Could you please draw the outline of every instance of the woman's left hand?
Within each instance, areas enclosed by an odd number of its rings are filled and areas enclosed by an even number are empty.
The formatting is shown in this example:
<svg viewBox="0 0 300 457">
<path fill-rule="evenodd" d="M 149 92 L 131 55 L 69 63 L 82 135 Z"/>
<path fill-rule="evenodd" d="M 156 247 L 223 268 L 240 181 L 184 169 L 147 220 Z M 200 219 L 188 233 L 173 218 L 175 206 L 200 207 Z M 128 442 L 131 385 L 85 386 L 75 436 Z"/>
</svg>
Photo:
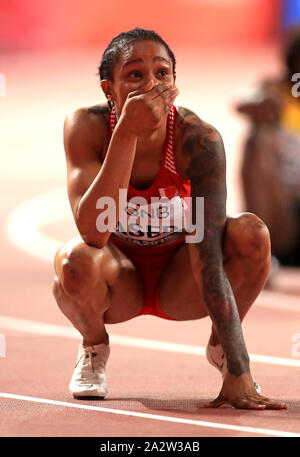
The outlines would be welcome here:
<svg viewBox="0 0 300 457">
<path fill-rule="evenodd" d="M 237 377 L 229 373 L 228 372 L 223 381 L 223 385 L 219 395 L 216 399 L 204 405 L 204 407 L 211 408 L 217 408 L 225 404 L 229 404 L 237 409 L 253 409 L 257 410 L 274 409 L 278 410 L 283 409 L 287 409 L 287 405 L 284 403 L 275 401 L 261 395 L 256 392 L 250 372 L 247 372 Z"/>
</svg>

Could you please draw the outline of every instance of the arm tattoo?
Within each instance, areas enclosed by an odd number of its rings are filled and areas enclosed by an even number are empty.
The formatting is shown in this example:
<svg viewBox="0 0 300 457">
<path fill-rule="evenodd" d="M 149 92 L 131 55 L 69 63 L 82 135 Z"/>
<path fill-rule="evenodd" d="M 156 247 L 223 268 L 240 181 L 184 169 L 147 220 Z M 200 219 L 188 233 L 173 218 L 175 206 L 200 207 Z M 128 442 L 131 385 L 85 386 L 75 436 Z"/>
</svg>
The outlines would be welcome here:
<svg viewBox="0 0 300 457">
<path fill-rule="evenodd" d="M 226 230 L 226 183 L 225 154 L 222 139 L 214 128 L 203 122 L 192 113 L 186 110 L 180 109 L 181 119 L 179 127 L 183 129 L 183 154 L 190 158 L 186 173 L 187 177 L 191 180 L 191 193 L 193 204 L 196 196 L 204 196 L 204 238 L 202 242 L 189 245 L 191 254 L 196 256 L 203 264 L 202 277 L 204 301 L 208 312 L 215 326 L 227 360 L 228 371 L 236 377 L 249 370 L 249 359 L 242 332 L 238 311 L 232 290 L 223 268 L 222 245 Z"/>
</svg>

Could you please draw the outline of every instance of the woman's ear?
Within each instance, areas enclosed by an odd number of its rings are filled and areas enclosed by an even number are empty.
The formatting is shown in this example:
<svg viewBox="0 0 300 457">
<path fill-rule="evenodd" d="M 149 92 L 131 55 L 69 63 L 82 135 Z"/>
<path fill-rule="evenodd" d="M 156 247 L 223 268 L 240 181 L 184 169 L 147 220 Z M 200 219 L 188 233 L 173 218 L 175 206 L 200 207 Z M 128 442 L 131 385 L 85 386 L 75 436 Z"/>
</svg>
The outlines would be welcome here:
<svg viewBox="0 0 300 457">
<path fill-rule="evenodd" d="M 100 83 L 102 89 L 107 99 L 110 110 L 114 105 L 114 100 L 112 94 L 112 86 L 111 81 L 107 80 L 101 80 Z"/>
<path fill-rule="evenodd" d="M 110 81 L 108 80 L 101 80 L 100 83 L 101 88 L 105 95 L 107 98 L 107 96 L 110 92 L 110 87 L 109 89 L 110 83 Z"/>
<path fill-rule="evenodd" d="M 112 86 L 111 81 L 107 80 L 101 80 L 100 83 L 102 89 L 107 99 L 108 103 L 110 109 L 112 109 L 114 105 L 114 100 L 112 94 Z"/>
</svg>

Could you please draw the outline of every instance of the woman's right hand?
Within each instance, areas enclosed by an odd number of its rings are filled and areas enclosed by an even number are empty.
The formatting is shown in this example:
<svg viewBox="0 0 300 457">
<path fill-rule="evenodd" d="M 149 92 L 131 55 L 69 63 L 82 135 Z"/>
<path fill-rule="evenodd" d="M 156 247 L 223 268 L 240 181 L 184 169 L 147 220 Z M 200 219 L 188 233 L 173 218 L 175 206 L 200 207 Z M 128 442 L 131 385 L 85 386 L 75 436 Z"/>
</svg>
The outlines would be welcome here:
<svg viewBox="0 0 300 457">
<path fill-rule="evenodd" d="M 168 84 L 161 84 L 155 85 L 151 79 L 147 84 L 135 91 L 129 93 L 121 113 L 120 120 L 132 134 L 139 136 L 158 128 L 163 118 L 167 116 L 175 99 L 179 92 L 176 86 L 171 86 Z"/>
</svg>

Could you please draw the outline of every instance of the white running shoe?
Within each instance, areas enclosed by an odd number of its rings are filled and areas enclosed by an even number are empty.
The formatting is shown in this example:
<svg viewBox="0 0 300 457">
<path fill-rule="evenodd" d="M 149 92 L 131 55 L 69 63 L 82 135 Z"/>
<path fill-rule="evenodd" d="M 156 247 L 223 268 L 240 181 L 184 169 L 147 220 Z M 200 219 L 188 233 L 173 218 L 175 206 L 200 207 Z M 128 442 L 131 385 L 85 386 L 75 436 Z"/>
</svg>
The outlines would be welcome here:
<svg viewBox="0 0 300 457">
<path fill-rule="evenodd" d="M 105 366 L 109 356 L 110 350 L 109 345 L 101 344 L 90 346 L 84 346 L 80 343 L 78 356 L 74 372 L 69 385 L 69 389 L 74 398 L 81 399 L 88 397 L 97 397 L 103 399 L 107 393 L 107 386 L 105 370 Z"/>
<path fill-rule="evenodd" d="M 207 347 L 206 348 L 206 357 L 209 363 L 213 366 L 218 369 L 221 374 L 223 379 L 224 379 L 225 376 L 227 372 L 227 363 L 224 352 L 222 348 L 221 344 L 219 344 L 215 346 L 213 346 L 208 343 Z M 255 380 L 253 379 L 254 386 L 258 394 L 259 393 L 261 392 L 261 387 L 257 384 Z"/>
</svg>

